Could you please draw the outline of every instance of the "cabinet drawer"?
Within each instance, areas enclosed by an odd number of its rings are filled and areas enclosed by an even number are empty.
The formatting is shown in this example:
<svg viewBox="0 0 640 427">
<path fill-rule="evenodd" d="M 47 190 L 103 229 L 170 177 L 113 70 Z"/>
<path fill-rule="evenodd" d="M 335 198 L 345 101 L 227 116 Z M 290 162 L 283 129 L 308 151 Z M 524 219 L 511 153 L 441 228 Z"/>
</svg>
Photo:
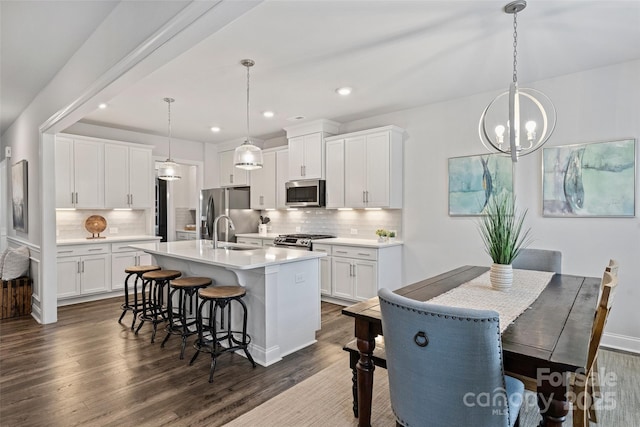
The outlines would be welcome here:
<svg viewBox="0 0 640 427">
<path fill-rule="evenodd" d="M 352 246 L 339 246 L 335 245 L 337 246 L 332 246 L 332 255 L 339 257 L 344 257 L 369 260 L 377 260 L 377 249 L 373 248 L 360 247 Z"/>
<path fill-rule="evenodd" d="M 237 243 L 240 244 L 250 245 L 258 247 L 262 247 L 263 241 L 262 243 L 262 239 L 256 238 L 237 238 Z"/>
<path fill-rule="evenodd" d="M 76 256 L 89 255 L 104 254 L 108 254 L 110 249 L 108 244 L 103 244 L 101 245 L 96 244 L 92 245 L 66 246 L 61 246 L 57 247 L 57 256 L 60 257 Z"/>
<path fill-rule="evenodd" d="M 312 246 L 313 251 L 323 252 L 329 254 L 327 255 L 331 255 L 332 253 L 332 247 L 331 245 L 321 244 L 315 244 L 315 242 Z"/>
</svg>

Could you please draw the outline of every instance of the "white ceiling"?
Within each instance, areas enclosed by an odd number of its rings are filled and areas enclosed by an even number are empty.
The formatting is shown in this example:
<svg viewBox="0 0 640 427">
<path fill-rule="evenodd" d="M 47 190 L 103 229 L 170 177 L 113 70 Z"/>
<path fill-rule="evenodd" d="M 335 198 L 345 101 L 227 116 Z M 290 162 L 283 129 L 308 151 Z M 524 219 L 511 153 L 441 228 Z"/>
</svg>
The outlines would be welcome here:
<svg viewBox="0 0 640 427">
<path fill-rule="evenodd" d="M 343 122 L 481 92 L 506 89 L 512 78 L 512 16 L 501 11 L 507 1 L 480 0 L 470 1 L 281 1 L 264 2 L 204 41 L 107 102 L 109 107 L 86 115 L 84 122 L 162 135 L 167 133 L 167 110 L 162 98 L 169 96 L 177 100 L 172 106 L 172 133 L 177 138 L 216 143 L 245 136 L 246 69 L 238 63 L 245 57 L 257 62 L 251 73 L 251 135 L 262 139 L 284 134 L 282 128 L 301 122 L 288 119 L 295 116 L 305 116 L 307 121 L 322 118 Z M 640 58 L 640 1 L 532 0 L 519 16 L 518 73 L 520 84 Z M 345 85 L 355 88 L 351 97 L 340 97 L 333 90 Z M 105 12 L 105 6 L 98 2 L 79 2 L 96 4 L 96 17 Z M 277 114 L 271 119 L 262 118 L 261 111 L 272 110 Z M 3 49 L 2 82 L 5 86 L 5 54 Z M 208 129 L 215 124 L 223 129 L 218 135 Z M 52 31 L 59 26 L 44 23 L 42 28 Z M 51 68 L 58 69 L 62 63 L 51 60 Z"/>
</svg>

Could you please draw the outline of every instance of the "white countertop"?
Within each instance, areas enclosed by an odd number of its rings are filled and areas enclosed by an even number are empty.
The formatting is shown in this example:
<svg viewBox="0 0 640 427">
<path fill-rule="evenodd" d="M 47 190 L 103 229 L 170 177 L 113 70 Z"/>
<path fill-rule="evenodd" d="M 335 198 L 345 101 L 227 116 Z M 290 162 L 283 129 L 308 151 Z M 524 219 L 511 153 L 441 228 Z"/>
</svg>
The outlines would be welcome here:
<svg viewBox="0 0 640 427">
<path fill-rule="evenodd" d="M 239 233 L 241 234 L 236 234 L 236 237 L 252 238 L 269 239 L 274 239 L 280 235 L 280 233 L 267 233 L 266 235 L 257 233 Z"/>
<path fill-rule="evenodd" d="M 70 245 L 89 244 L 104 244 L 134 241 L 157 240 L 161 240 L 161 236 L 141 235 L 135 236 L 109 236 L 104 238 L 96 239 L 79 238 L 71 239 L 61 239 L 57 240 L 57 245 L 60 246 Z"/>
<path fill-rule="evenodd" d="M 325 253 L 273 247 L 244 250 L 213 249 L 211 240 L 190 240 L 160 243 L 132 244 L 131 247 L 154 255 L 165 256 L 234 269 L 245 270 L 318 258 L 326 255 Z M 219 242 L 224 245 L 240 247 L 248 247 L 245 245 L 241 245 L 225 242 Z"/>
</svg>

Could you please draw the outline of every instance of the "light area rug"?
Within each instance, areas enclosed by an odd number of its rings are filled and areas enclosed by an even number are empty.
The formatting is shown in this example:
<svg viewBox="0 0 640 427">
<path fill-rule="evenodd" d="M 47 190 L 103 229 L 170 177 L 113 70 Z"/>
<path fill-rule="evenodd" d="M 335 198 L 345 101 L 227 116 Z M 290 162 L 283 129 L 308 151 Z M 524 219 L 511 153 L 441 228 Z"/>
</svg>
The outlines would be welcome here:
<svg viewBox="0 0 640 427">
<path fill-rule="evenodd" d="M 352 374 L 347 360 L 334 364 L 232 421 L 225 426 L 232 427 L 297 427 L 308 426 L 326 427 L 357 426 L 357 419 L 353 416 L 352 405 Z M 389 399 L 387 369 L 375 368 L 371 425 L 375 427 L 396 427 Z M 536 426 L 539 420 L 538 409 L 535 403 L 535 394 L 531 393 L 520 415 L 521 427 Z M 566 422 L 567 427 L 571 425 L 571 419 Z"/>
</svg>

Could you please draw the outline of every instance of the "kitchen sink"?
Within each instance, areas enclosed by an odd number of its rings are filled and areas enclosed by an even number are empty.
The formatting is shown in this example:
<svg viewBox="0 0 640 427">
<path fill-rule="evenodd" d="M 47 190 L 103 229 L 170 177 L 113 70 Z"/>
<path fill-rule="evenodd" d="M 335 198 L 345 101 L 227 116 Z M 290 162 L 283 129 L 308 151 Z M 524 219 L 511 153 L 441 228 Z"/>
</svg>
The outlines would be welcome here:
<svg viewBox="0 0 640 427">
<path fill-rule="evenodd" d="M 217 249 L 223 249 L 237 251 L 243 251 L 256 249 L 256 247 L 248 246 L 244 246 L 233 244 L 219 244 Z"/>
</svg>

